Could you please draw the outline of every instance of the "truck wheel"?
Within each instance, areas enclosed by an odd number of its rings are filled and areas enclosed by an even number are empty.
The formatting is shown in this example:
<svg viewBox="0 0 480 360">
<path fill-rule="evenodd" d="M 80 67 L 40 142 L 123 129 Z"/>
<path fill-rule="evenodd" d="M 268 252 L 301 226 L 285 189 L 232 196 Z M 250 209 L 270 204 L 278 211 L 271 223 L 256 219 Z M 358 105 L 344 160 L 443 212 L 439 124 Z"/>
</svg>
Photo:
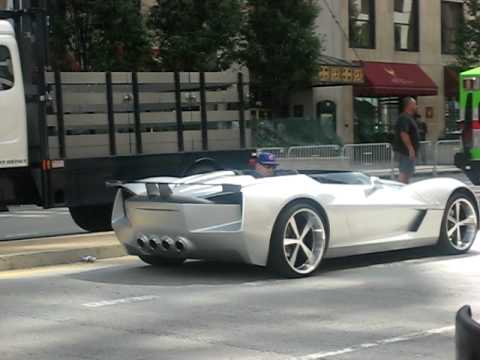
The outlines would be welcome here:
<svg viewBox="0 0 480 360">
<path fill-rule="evenodd" d="M 69 207 L 70 213 L 73 219 L 78 226 L 89 232 L 95 232 L 108 231 L 112 230 L 111 224 L 112 206 L 110 205 L 104 205 L 102 206 L 87 206 Z"/>
</svg>

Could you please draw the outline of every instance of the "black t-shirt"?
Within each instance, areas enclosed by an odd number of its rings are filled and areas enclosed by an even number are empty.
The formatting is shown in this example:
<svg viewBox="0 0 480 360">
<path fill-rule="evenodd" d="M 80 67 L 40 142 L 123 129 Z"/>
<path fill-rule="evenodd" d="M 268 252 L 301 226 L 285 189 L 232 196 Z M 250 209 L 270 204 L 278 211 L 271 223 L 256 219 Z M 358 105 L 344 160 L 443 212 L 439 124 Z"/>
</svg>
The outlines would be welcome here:
<svg viewBox="0 0 480 360">
<path fill-rule="evenodd" d="M 395 125 L 395 129 L 394 148 L 395 151 L 405 155 L 409 155 L 408 150 L 401 138 L 399 133 L 403 132 L 407 133 L 410 137 L 411 142 L 416 152 L 419 147 L 419 133 L 417 124 L 413 117 L 408 114 L 402 113 L 398 119 Z"/>
</svg>

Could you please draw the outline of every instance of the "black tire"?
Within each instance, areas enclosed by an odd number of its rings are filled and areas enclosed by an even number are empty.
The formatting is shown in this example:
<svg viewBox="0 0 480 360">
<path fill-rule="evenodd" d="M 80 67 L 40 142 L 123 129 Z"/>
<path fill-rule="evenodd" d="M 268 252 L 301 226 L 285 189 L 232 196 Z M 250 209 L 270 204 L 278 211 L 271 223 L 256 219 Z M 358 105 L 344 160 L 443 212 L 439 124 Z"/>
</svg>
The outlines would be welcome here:
<svg viewBox="0 0 480 360">
<path fill-rule="evenodd" d="M 269 270 L 283 277 L 292 278 L 298 278 L 312 275 L 318 268 L 327 249 L 329 238 L 329 229 L 327 220 L 323 213 L 319 211 L 315 206 L 307 202 L 297 202 L 289 205 L 280 213 L 275 223 L 270 242 L 268 265 Z M 290 218 L 301 209 L 305 209 L 314 213 L 320 218 L 324 228 L 325 238 L 323 242 L 322 254 L 319 263 L 307 273 L 301 273 L 292 268 L 287 260 L 284 248 L 284 234 Z"/>
<path fill-rule="evenodd" d="M 144 262 L 150 265 L 157 267 L 161 267 L 178 266 L 184 263 L 186 259 L 180 258 L 164 258 L 156 256 L 146 256 L 140 255 L 139 258 Z"/>
<path fill-rule="evenodd" d="M 94 232 L 111 231 L 112 229 L 111 223 L 112 209 L 112 205 L 103 205 L 101 206 L 89 206 L 69 207 L 70 213 L 73 219 L 78 226 L 89 232 Z"/>
<path fill-rule="evenodd" d="M 449 198 L 442 220 L 439 240 L 437 244 L 437 248 L 442 254 L 453 255 L 458 255 L 463 254 L 468 252 L 473 245 L 475 240 L 475 237 L 478 231 L 478 225 L 476 227 L 474 237 L 470 244 L 467 248 L 463 249 L 459 249 L 455 247 L 449 239 L 448 232 L 447 224 L 449 212 L 453 204 L 459 200 L 467 201 L 473 207 L 478 224 L 478 205 L 476 199 L 472 198 L 474 197 L 466 191 L 462 190 L 457 191 Z"/>
</svg>

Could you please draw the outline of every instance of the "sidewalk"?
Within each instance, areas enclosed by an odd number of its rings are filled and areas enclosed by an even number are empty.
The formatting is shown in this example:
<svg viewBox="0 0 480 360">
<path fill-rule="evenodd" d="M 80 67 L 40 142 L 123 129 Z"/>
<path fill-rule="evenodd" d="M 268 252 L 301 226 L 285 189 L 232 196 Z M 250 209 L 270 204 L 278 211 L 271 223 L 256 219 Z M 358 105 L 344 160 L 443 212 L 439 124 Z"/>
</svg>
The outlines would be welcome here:
<svg viewBox="0 0 480 360">
<path fill-rule="evenodd" d="M 80 262 L 82 257 L 87 256 L 91 256 L 99 259 L 126 256 L 124 250 L 116 238 L 113 232 L 106 233 L 88 234 L 47 238 L 41 238 L 33 240 L 20 240 L 0 242 L 0 271 L 30 268 L 42 266 L 47 266 Z"/>
</svg>

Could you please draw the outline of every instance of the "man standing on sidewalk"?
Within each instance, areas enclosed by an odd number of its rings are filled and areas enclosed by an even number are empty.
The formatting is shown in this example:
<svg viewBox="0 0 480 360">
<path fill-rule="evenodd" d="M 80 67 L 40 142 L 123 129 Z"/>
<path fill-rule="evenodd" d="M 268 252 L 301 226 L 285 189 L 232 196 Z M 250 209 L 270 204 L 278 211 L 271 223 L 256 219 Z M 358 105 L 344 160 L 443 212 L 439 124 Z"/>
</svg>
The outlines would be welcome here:
<svg viewBox="0 0 480 360">
<path fill-rule="evenodd" d="M 405 184 L 409 183 L 411 178 L 415 171 L 415 167 L 418 148 L 419 150 L 419 131 L 414 117 L 417 111 L 417 107 L 416 100 L 410 96 L 402 100 L 402 113 L 399 117 L 395 125 L 394 149 L 399 163 L 399 181 Z"/>
</svg>

